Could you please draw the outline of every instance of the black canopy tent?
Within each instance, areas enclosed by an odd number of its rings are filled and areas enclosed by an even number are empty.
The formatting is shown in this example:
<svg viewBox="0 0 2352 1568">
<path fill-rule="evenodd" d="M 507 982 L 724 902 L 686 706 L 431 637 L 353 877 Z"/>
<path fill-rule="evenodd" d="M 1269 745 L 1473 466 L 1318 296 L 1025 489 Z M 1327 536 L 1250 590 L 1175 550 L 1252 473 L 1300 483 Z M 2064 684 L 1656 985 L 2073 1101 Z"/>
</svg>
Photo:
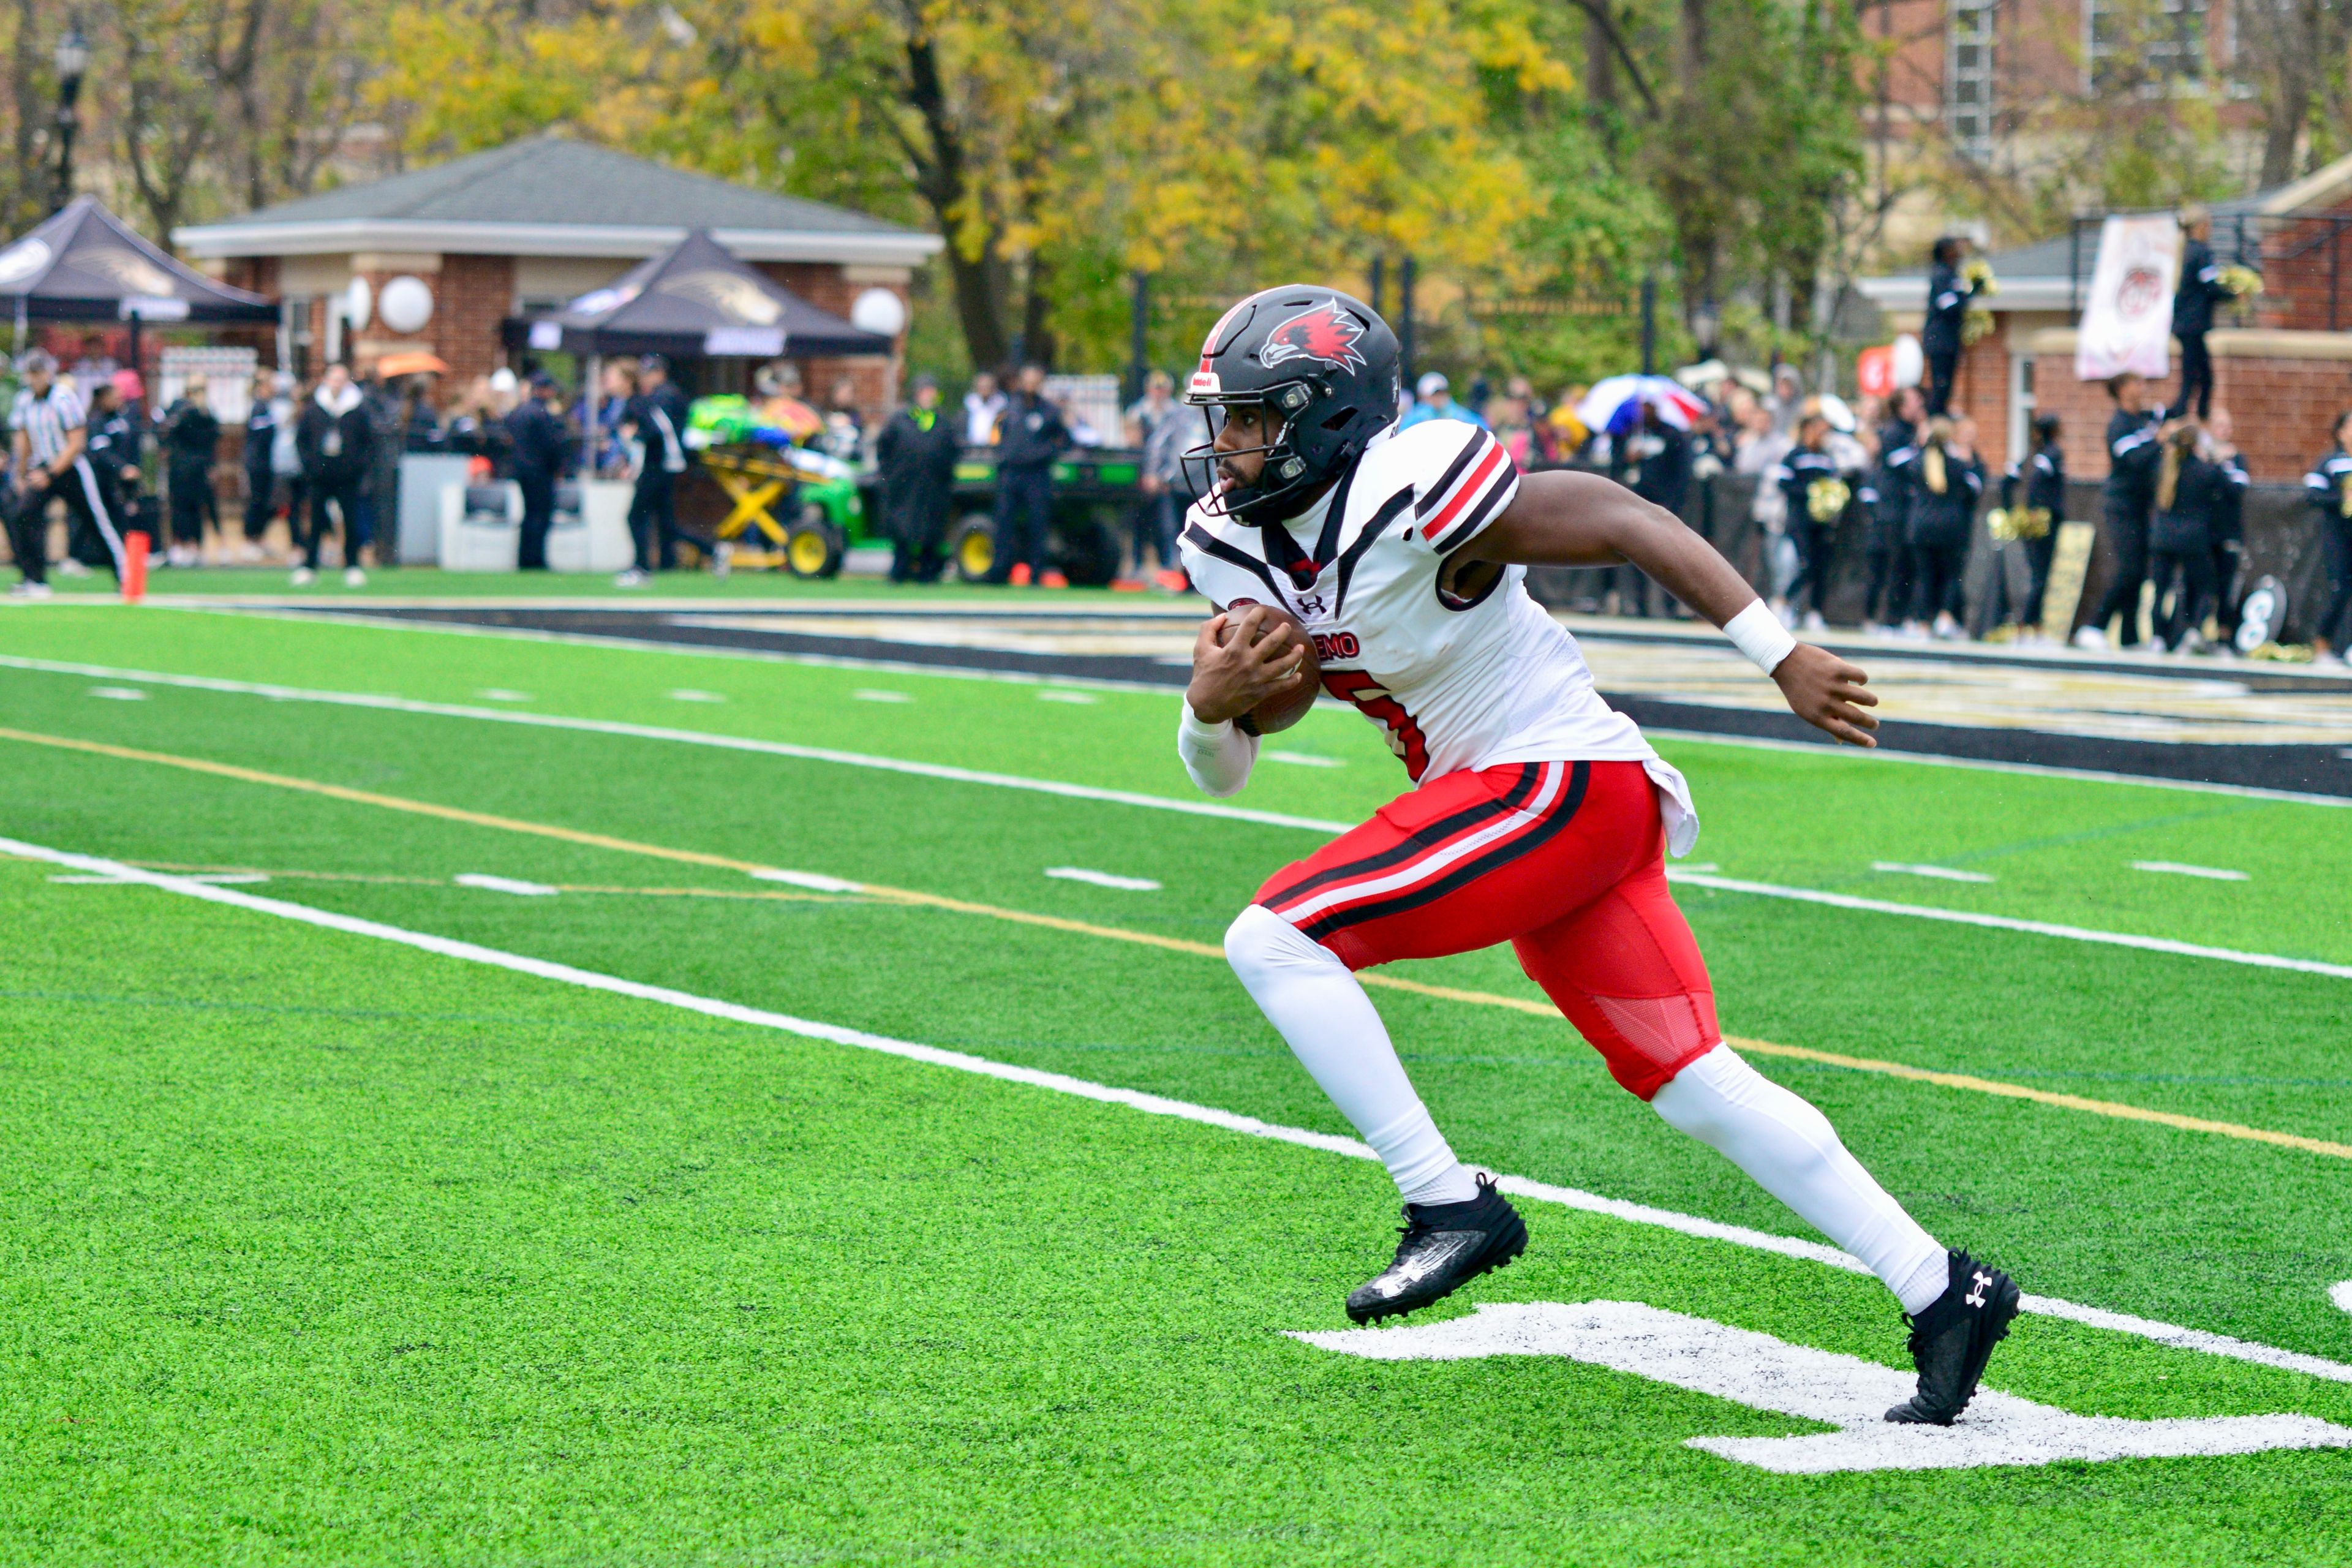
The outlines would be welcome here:
<svg viewBox="0 0 2352 1568">
<path fill-rule="evenodd" d="M 604 355 L 659 353 L 667 357 L 773 359 L 790 353 L 839 356 L 887 356 L 894 342 L 825 312 L 739 259 L 705 229 L 692 229 L 672 248 L 642 263 L 614 283 L 579 297 L 559 310 L 532 319 L 508 319 L 502 331 L 509 349 L 573 353 L 589 358 L 584 392 L 592 427 L 599 392 L 596 361 Z"/>
<path fill-rule="evenodd" d="M 189 268 L 127 226 L 93 197 L 85 195 L 0 251 L 0 307 L 14 313 L 19 344 L 30 321 L 128 321 L 132 368 L 140 368 L 140 337 L 142 321 L 276 325 L 279 312 L 275 301 L 215 281 Z"/>
</svg>

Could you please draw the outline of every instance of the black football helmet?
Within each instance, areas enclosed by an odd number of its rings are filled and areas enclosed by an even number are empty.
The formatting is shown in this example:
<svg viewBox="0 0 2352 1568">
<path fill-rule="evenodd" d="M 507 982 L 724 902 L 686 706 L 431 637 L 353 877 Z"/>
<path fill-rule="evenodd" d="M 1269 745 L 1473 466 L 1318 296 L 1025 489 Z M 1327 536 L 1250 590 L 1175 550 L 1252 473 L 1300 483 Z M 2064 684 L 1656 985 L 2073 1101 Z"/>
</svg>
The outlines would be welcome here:
<svg viewBox="0 0 2352 1568">
<path fill-rule="evenodd" d="M 1377 313 L 1352 297 L 1321 286 L 1286 286 L 1259 291 L 1231 307 L 1208 334 L 1183 401 L 1209 410 L 1213 443 L 1184 453 L 1188 481 L 1206 510 L 1252 525 L 1293 516 L 1318 488 L 1343 472 L 1373 437 L 1399 417 L 1401 353 L 1395 335 Z M 1263 406 L 1280 417 L 1272 440 L 1256 448 L 1265 458 L 1258 479 L 1243 488 L 1221 480 L 1213 441 L 1226 409 Z"/>
</svg>

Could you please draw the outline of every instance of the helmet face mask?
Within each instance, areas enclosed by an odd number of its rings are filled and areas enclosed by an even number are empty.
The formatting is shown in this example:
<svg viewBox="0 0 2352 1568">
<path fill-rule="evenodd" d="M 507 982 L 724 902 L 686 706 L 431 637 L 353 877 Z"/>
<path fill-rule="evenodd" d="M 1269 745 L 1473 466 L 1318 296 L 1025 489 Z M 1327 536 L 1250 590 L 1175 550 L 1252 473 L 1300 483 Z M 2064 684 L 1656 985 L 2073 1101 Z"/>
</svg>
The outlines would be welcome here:
<svg viewBox="0 0 2352 1568">
<path fill-rule="evenodd" d="M 1213 441 L 1183 454 L 1188 475 L 1206 511 L 1255 525 L 1293 517 L 1352 462 L 1372 437 L 1395 420 L 1398 403 L 1399 354 L 1395 339 L 1384 322 L 1362 303 L 1328 289 L 1291 287 L 1265 290 L 1234 305 L 1210 332 L 1183 400 L 1207 411 Z M 1218 447 L 1231 413 L 1245 408 L 1260 411 L 1272 429 L 1256 446 Z M 1239 484 L 1219 471 L 1223 460 L 1251 455 L 1262 458 L 1257 477 Z"/>
</svg>

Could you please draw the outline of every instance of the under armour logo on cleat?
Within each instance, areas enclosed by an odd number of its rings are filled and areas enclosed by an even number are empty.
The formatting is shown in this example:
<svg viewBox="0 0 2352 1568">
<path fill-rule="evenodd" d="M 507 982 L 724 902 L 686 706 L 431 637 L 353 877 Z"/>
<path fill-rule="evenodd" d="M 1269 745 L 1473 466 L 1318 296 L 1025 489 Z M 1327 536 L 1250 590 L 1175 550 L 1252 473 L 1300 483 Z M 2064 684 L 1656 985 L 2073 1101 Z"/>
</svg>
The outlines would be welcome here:
<svg viewBox="0 0 2352 1568">
<path fill-rule="evenodd" d="M 1992 1277 L 1979 1268 L 1974 1272 L 1972 1278 L 1974 1288 L 1964 1299 L 1967 1304 L 1972 1307 L 1980 1308 L 1986 1303 L 1985 1289 L 1991 1282 Z"/>
</svg>

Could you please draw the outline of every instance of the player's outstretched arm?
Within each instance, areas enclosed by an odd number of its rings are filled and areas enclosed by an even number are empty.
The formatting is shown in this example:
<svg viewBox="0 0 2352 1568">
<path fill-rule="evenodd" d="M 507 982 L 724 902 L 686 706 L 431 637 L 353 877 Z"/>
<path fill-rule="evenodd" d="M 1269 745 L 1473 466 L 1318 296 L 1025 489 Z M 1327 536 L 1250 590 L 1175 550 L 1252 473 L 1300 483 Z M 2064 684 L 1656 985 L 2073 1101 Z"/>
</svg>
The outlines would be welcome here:
<svg viewBox="0 0 2352 1568">
<path fill-rule="evenodd" d="M 1509 508 L 1458 552 L 1456 571 L 1475 563 L 1590 566 L 1632 563 L 1728 634 L 1779 685 L 1792 711 L 1845 743 L 1873 747 L 1877 719 L 1866 710 L 1878 703 L 1863 669 L 1822 649 L 1795 641 L 1780 627 L 1751 587 L 1719 552 L 1676 517 L 1604 477 L 1580 471 L 1526 474 Z"/>
</svg>

